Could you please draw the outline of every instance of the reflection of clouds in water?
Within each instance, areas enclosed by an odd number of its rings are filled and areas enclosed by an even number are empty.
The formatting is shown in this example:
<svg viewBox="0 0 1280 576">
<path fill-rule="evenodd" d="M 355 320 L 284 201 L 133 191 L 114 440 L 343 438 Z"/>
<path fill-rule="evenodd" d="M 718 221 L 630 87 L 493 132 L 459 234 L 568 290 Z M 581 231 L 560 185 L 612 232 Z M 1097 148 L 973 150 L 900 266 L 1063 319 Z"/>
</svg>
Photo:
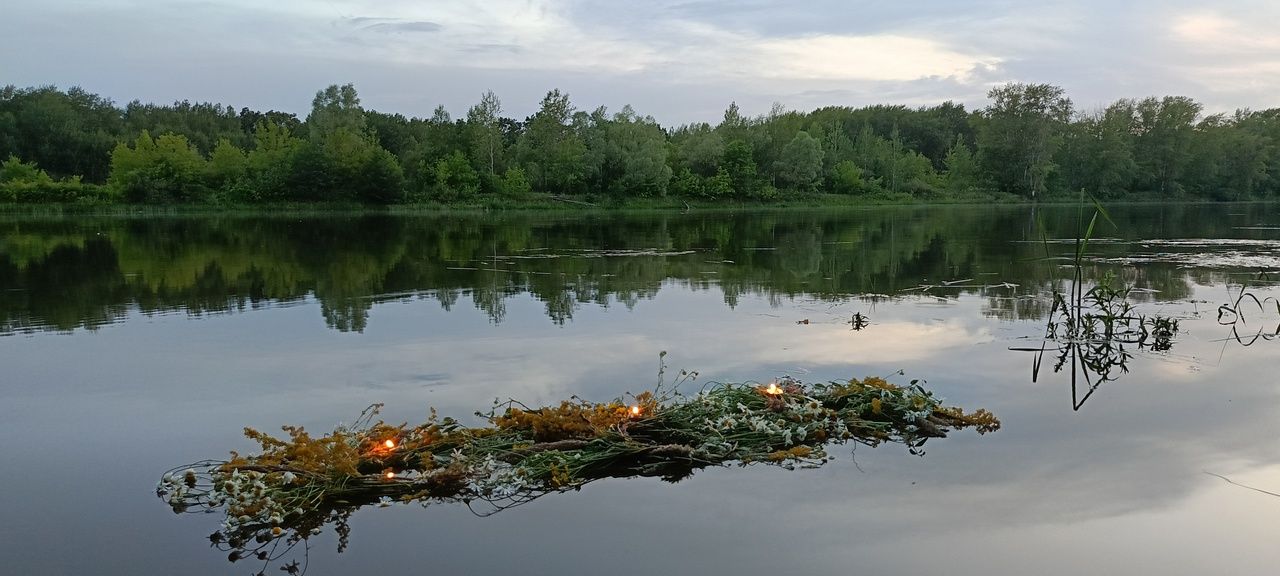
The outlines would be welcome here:
<svg viewBox="0 0 1280 576">
<path fill-rule="evenodd" d="M 1134 510 L 1174 506 L 1202 482 L 1195 473 L 1225 458 L 1245 458 L 1258 462 L 1274 462 L 1280 455 L 1271 443 L 1257 440 L 1276 436 L 1277 394 L 1268 382 L 1277 360 L 1277 349 L 1255 354 L 1231 354 L 1221 366 L 1202 366 L 1195 373 L 1176 363 L 1143 356 L 1134 360 L 1131 374 L 1104 385 L 1079 413 L 1070 413 L 1065 394 L 1070 379 L 1064 374 L 1041 380 L 1052 387 L 1039 395 L 1005 394 L 985 404 L 1004 417 L 1006 427 L 991 443 L 999 451 L 986 463 L 1005 479 L 984 478 L 973 488 L 980 493 L 996 486 L 997 492 L 982 500 L 1013 503 L 1018 515 L 1029 521 L 1078 519 L 1112 515 Z M 1196 358 L 1217 357 L 1219 343 L 1184 337 L 1174 348 L 1182 354 Z M 1199 320 L 1186 327 L 1191 333 L 1215 330 L 1212 320 Z M 956 453 L 949 449 L 932 453 L 931 461 L 950 460 Z"/>
<path fill-rule="evenodd" d="M 658 351 L 668 350 L 669 378 L 681 369 L 697 370 L 707 378 L 728 379 L 761 366 L 835 366 L 841 373 L 830 377 L 848 377 L 848 366 L 862 364 L 902 365 L 930 359 L 944 349 L 962 347 L 993 340 L 987 329 L 931 320 L 886 320 L 857 333 L 838 323 L 798 325 L 787 318 L 761 318 L 748 311 L 764 302 L 744 303 L 742 314 L 721 308 L 715 293 L 663 292 L 653 305 L 665 311 L 628 320 L 656 327 L 598 330 L 592 316 L 579 317 L 576 327 L 587 325 L 587 333 L 533 328 L 540 336 L 474 339 L 430 338 L 406 341 L 348 354 L 338 349 L 328 361 L 376 366 L 384 387 L 409 389 L 421 370 L 445 371 L 456 388 L 432 389 L 432 399 L 464 402 L 481 390 L 484 398 L 512 396 L 531 403 L 554 402 L 578 391 L 585 375 L 615 372 L 622 368 L 643 376 L 642 380 L 610 378 L 588 385 L 598 401 L 628 389 L 637 393 L 656 381 Z M 770 378 L 781 374 L 766 371 L 741 376 L 745 378 Z M 613 313 L 596 307 L 592 312 L 601 316 Z M 526 310 L 536 303 L 524 302 L 519 305 Z"/>
<path fill-rule="evenodd" d="M 1251 468 L 1280 460 L 1273 442 L 1259 440 L 1276 437 L 1277 396 L 1265 377 L 1276 362 L 1276 353 L 1239 358 L 1230 370 L 1206 370 L 1199 385 L 1170 390 L 1164 376 L 1135 370 L 1126 380 L 1114 383 L 1080 413 L 1071 413 L 1061 394 L 1061 381 L 1046 390 L 1023 386 L 1025 375 L 966 363 L 953 351 L 929 362 L 935 372 L 941 364 L 959 367 L 934 382 L 962 380 L 981 387 L 984 380 L 994 380 L 1000 396 L 983 403 L 1005 419 L 1004 430 L 981 439 L 962 434 L 927 446 L 929 454 L 920 461 L 902 457 L 891 448 L 858 452 L 864 473 L 858 474 L 846 463 L 802 479 L 786 478 L 759 485 L 733 482 L 717 492 L 735 497 L 721 505 L 748 508 L 761 501 L 772 501 L 771 524 L 809 527 L 807 546 L 829 552 L 870 573 L 916 573 L 941 567 L 933 555 L 986 559 L 979 565 L 945 564 L 952 573 L 1014 573 L 1019 569 L 1036 573 L 1080 574 L 1080 559 L 1099 549 L 1122 549 L 1125 553 L 1091 560 L 1106 574 L 1175 559 L 1176 567 L 1163 573 L 1194 573 L 1200 554 L 1192 533 L 1237 554 L 1218 560 L 1218 571 L 1251 573 L 1277 559 L 1261 525 L 1273 523 L 1275 515 L 1252 510 L 1235 495 L 1219 510 L 1221 490 L 1199 471 L 1219 467 L 1256 474 Z M 970 357 L 990 356 L 991 351 L 977 350 Z M 822 493 L 831 498 L 801 498 Z M 910 554 L 928 548 L 930 555 Z M 1221 526 L 1228 513 L 1233 522 Z"/>
<path fill-rule="evenodd" d="M 887 534 L 953 530 L 927 521 L 940 508 L 970 518 L 965 522 L 993 530 L 1010 524 L 1039 525 L 1082 521 L 1174 507 L 1201 485 L 1200 468 L 1227 456 L 1265 462 L 1274 455 L 1252 439 L 1274 436 L 1275 397 L 1262 388 L 1276 352 L 1232 354 L 1226 366 L 1201 366 L 1194 372 L 1180 359 L 1139 355 L 1130 374 L 1104 385 L 1079 414 L 1070 412 L 1066 375 L 1044 376 L 1038 386 L 1028 384 L 1029 358 L 1006 351 L 1009 341 L 996 339 L 987 324 L 966 319 L 979 313 L 981 300 L 962 297 L 952 310 L 959 318 L 942 323 L 928 319 L 938 311 L 909 300 L 881 305 L 876 323 L 864 333 L 835 323 L 836 311 L 820 320 L 810 312 L 781 310 L 780 318 L 755 316 L 753 307 L 770 308 L 758 299 L 744 302 L 738 314 L 702 304 L 706 294 L 664 292 L 659 298 L 662 312 L 630 318 L 632 331 L 597 323 L 613 311 L 591 308 L 576 320 L 579 332 L 534 329 L 538 336 L 460 341 L 425 339 L 359 351 L 369 371 L 385 379 L 380 400 L 411 405 L 442 404 L 464 410 L 485 406 L 495 395 L 544 404 L 575 393 L 602 400 L 623 390 L 640 391 L 654 381 L 657 350 L 671 350 L 669 376 L 681 368 L 699 369 L 706 379 L 769 378 L 781 365 L 812 368 L 811 381 L 907 368 L 911 377 L 925 377 L 939 394 L 965 405 L 989 407 L 1005 420 L 1005 430 L 980 439 L 961 435 L 934 443 L 920 466 L 899 459 L 890 447 L 858 458 L 885 483 L 881 497 L 857 505 Z M 1217 358 L 1216 342 L 1184 335 L 1174 350 L 1190 358 Z M 807 493 L 841 493 L 838 486 L 823 486 L 824 479 L 800 475 L 784 480 Z M 425 365 L 449 375 L 449 385 L 424 389 L 412 379 Z M 937 490 L 897 491 L 904 474 L 933 479 Z M 816 518 L 848 512 L 820 501 L 810 509 L 798 501 L 799 514 Z M 1213 320 L 1201 318 L 1183 328 L 1193 334 L 1217 333 Z M 790 316 L 814 316 L 811 325 L 795 325 Z M 341 365 L 353 361 L 338 350 L 331 360 Z M 521 303 L 522 314 L 532 314 L 536 303 Z M 647 324 L 668 325 L 667 332 L 651 330 Z"/>
<path fill-rule="evenodd" d="M 681 368 L 701 370 L 704 380 L 764 379 L 791 365 L 807 369 L 806 380 L 885 374 L 903 368 L 954 404 L 989 408 L 1003 419 L 1005 429 L 982 438 L 968 432 L 929 442 L 925 458 L 915 458 L 899 447 L 857 448 L 855 469 L 847 447 L 833 450 L 839 460 L 821 470 L 794 472 L 760 468 L 707 470 L 675 487 L 650 480 L 604 482 L 481 521 L 457 507 L 360 512 L 349 552 L 334 557 L 330 539 L 318 543 L 312 559 L 334 573 L 403 568 L 414 559 L 395 551 L 408 533 L 432 541 L 433 567 L 485 574 L 525 563 L 571 573 L 607 561 L 615 573 L 769 574 L 784 569 L 801 572 L 918 573 L 1117 573 L 1173 562 L 1162 574 L 1192 573 L 1203 564 L 1194 537 L 1217 550 L 1214 573 L 1252 573 L 1279 560 L 1263 526 L 1278 515 L 1258 508 L 1271 501 L 1200 473 L 1204 468 L 1265 485 L 1280 463 L 1280 393 L 1273 384 L 1280 346 L 1223 347 L 1212 311 L 1186 320 L 1173 352 L 1202 361 L 1194 373 L 1176 358 L 1137 356 L 1123 379 L 1105 384 L 1080 412 L 1070 411 L 1068 382 L 1060 374 L 1029 383 L 1030 357 L 1006 350 L 1020 336 L 1039 336 L 1043 325 L 985 319 L 982 297 L 962 296 L 941 307 L 913 299 L 832 305 L 744 296 L 737 309 L 726 308 L 715 291 L 692 292 L 672 285 L 636 311 L 583 305 L 568 328 L 547 323 L 540 302 L 527 295 L 512 299 L 504 325 L 495 328 L 483 312 L 462 306 L 448 313 L 429 301 L 389 302 L 373 309 L 369 330 L 360 335 L 328 331 L 315 313 L 316 303 L 249 314 L 192 319 L 177 315 L 119 324 L 108 338 L 83 333 L 67 338 L 11 339 L 0 352 L 11 377 L 4 382 L 5 452 L 54 469 L 59 466 L 29 448 L 42 439 L 63 445 L 56 458 L 124 469 L 100 489 L 78 492 L 69 486 L 67 501 L 35 505 L 3 501 L 16 518 L 73 518 L 91 533 L 112 533 L 141 509 L 148 526 L 176 526 L 152 541 L 195 557 L 207 552 L 199 537 L 213 529 L 198 517 L 175 520 L 147 495 L 115 499 L 110 495 L 145 489 L 163 467 L 244 447 L 238 431 L 246 423 L 269 431 L 289 422 L 323 431 L 372 402 L 386 402 L 389 421 L 420 421 L 431 404 L 445 415 L 466 416 L 500 396 L 542 404 L 576 394 L 598 400 L 649 387 L 656 377 L 658 350 L 668 350 L 669 377 Z M 6 490 L 35 502 L 47 487 L 5 470 Z M 859 309 L 870 313 L 872 325 L 857 333 L 843 323 Z M 98 438 L 84 445 L 65 424 L 69 415 Z M 48 552 L 42 539 L 21 535 L 9 545 Z M 664 553 L 618 552 L 619 541 Z M 36 390 L 15 384 L 36 379 L 49 383 Z M 97 500 L 88 519 L 81 493 Z M 492 544 L 508 552 L 484 554 Z M 125 447 L 104 453 L 101 444 Z"/>
</svg>

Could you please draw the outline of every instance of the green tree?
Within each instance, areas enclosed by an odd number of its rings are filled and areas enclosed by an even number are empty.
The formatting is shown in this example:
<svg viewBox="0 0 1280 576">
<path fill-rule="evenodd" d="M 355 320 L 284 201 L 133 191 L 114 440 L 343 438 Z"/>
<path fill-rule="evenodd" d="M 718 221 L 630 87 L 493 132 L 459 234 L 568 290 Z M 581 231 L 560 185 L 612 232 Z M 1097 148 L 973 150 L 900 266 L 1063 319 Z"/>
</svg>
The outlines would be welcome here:
<svg viewBox="0 0 1280 576">
<path fill-rule="evenodd" d="M 410 120 L 401 114 L 390 114 L 367 110 L 364 115 L 368 131 L 372 134 L 378 145 L 398 158 L 402 158 L 406 156 L 418 146 L 418 138 Z"/>
<path fill-rule="evenodd" d="M 1261 187 L 1268 178 L 1269 145 L 1264 141 L 1265 137 L 1242 127 L 1248 121 L 1249 113 L 1238 110 L 1233 116 L 1218 114 L 1207 117 L 1197 125 L 1195 136 L 1190 145 L 1190 158 L 1182 179 L 1186 186 L 1198 196 L 1211 199 L 1231 201 L 1252 199 L 1264 196 Z"/>
<path fill-rule="evenodd" d="M 144 130 L 131 147 L 121 142 L 112 152 L 112 168 L 108 181 L 129 203 L 162 203 L 202 201 L 208 199 L 208 191 L 203 182 L 207 169 L 207 162 L 183 135 L 163 134 L 154 139 Z"/>
<path fill-rule="evenodd" d="M 586 146 L 586 180 L 593 190 L 606 193 L 616 198 L 637 197 L 653 197 L 665 195 L 672 171 L 667 164 L 666 136 L 651 117 L 638 117 L 629 105 L 610 118 L 603 107 L 579 120 L 578 132 Z"/>
<path fill-rule="evenodd" d="M 830 178 L 832 191 L 841 194 L 860 194 L 870 191 L 872 187 L 863 177 L 863 170 L 856 165 L 853 160 L 843 160 L 834 167 Z"/>
<path fill-rule="evenodd" d="M 435 198 L 444 202 L 471 199 L 478 193 L 480 185 L 479 177 L 465 154 L 459 150 L 455 150 L 444 158 L 438 161 L 434 171 L 436 179 L 434 190 Z"/>
<path fill-rule="evenodd" d="M 706 180 L 701 188 L 703 197 L 710 199 L 731 198 L 735 196 L 735 191 L 732 178 L 723 166 L 718 169 L 716 174 L 712 177 Z"/>
<path fill-rule="evenodd" d="M 10 155 L 7 160 L 0 164 L 0 202 L 28 202 L 32 201 L 33 192 L 49 189 L 54 186 L 54 181 L 46 172 L 33 163 L 25 163 L 15 156 Z M 42 196 L 40 193 L 34 196 Z"/>
<path fill-rule="evenodd" d="M 1044 84 L 1028 84 L 1012 83 L 991 89 L 987 95 L 993 102 L 980 113 L 977 134 L 979 155 L 985 171 L 1000 189 L 1034 198 L 1045 191 L 1046 180 L 1055 167 L 1052 158 L 1061 141 L 1062 130 L 1069 120 L 1072 112 L 1072 104 L 1060 87 Z"/>
<path fill-rule="evenodd" d="M 247 201 L 276 201 L 285 199 L 289 195 L 288 184 L 295 160 L 305 144 L 303 140 L 294 136 L 286 125 L 268 119 L 260 122 L 254 132 L 254 145 L 246 159 L 246 185 L 240 194 L 236 195 L 236 199 Z"/>
<path fill-rule="evenodd" d="M 672 136 L 672 140 L 676 143 L 678 156 L 683 164 L 693 173 L 700 176 L 709 177 L 715 175 L 724 153 L 725 144 L 722 136 L 705 123 L 684 127 Z"/>
<path fill-rule="evenodd" d="M 1133 153 L 1134 103 L 1130 100 L 1119 100 L 1101 111 L 1083 115 L 1064 132 L 1064 142 L 1060 152 L 1061 177 L 1066 181 L 1066 191 L 1084 189 L 1099 198 L 1118 198 L 1130 190 L 1138 170 Z"/>
<path fill-rule="evenodd" d="M 471 132 L 471 153 L 476 165 L 487 167 L 487 174 L 492 176 L 498 173 L 498 167 L 503 151 L 503 135 L 500 123 L 502 108 L 501 102 L 493 91 L 489 90 L 483 94 L 480 102 L 469 109 L 466 122 Z"/>
<path fill-rule="evenodd" d="M 753 155 L 752 145 L 740 140 L 734 140 L 727 145 L 721 163 L 721 169 L 729 180 L 730 187 L 736 197 L 753 197 L 759 195 L 762 189 Z"/>
<path fill-rule="evenodd" d="M 311 112 L 308 117 L 309 139 L 294 155 L 288 182 L 289 196 L 294 199 L 329 201 L 354 201 L 383 204 L 398 201 L 404 197 L 404 173 L 395 156 L 380 145 L 376 136 L 367 128 L 366 117 L 354 85 L 348 84 L 343 86 L 332 85 L 316 94 Z"/>
<path fill-rule="evenodd" d="M 35 163 L 28 163 L 22 162 L 16 155 L 10 155 L 7 160 L 0 164 L 0 183 L 13 182 L 22 182 L 51 181 L 51 179 L 45 171 L 40 169 Z"/>
<path fill-rule="evenodd" d="M 239 146 L 247 145 L 250 136 L 243 129 L 243 124 L 234 108 L 210 102 L 192 102 L 185 100 L 166 105 L 143 103 L 135 100 L 127 105 L 124 111 L 125 132 L 129 137 L 133 137 L 145 130 L 153 134 L 173 133 L 183 135 L 202 154 L 209 155 L 219 140 L 228 140 Z"/>
<path fill-rule="evenodd" d="M 569 123 L 574 111 L 568 96 L 557 89 L 550 91 L 542 101 L 539 111 L 531 118 L 518 146 L 518 156 L 535 189 L 556 193 L 571 193 L 577 191 L 583 180 L 584 170 L 583 156 L 586 151 L 585 146 Z"/>
<path fill-rule="evenodd" d="M 1280 198 L 1280 107 L 1259 111 L 1240 110 L 1236 113 L 1234 127 L 1254 137 L 1250 139 L 1253 145 L 1261 147 L 1259 154 L 1266 167 L 1264 173 L 1256 183 L 1255 195 L 1260 198 Z M 1253 153 L 1252 150 L 1241 150 L 1246 153 Z"/>
<path fill-rule="evenodd" d="M 964 142 L 962 136 L 957 136 L 954 142 L 947 152 L 944 157 L 945 177 L 946 187 L 953 192 L 963 192 L 973 189 L 978 185 L 980 177 L 980 167 L 974 154 Z"/>
<path fill-rule="evenodd" d="M 680 170 L 672 179 L 669 185 L 669 189 L 672 195 L 683 197 L 702 197 L 704 192 L 703 179 L 692 172 L 689 168 L 685 167 Z"/>
<path fill-rule="evenodd" d="M 354 191 L 357 199 L 363 202 L 378 204 L 392 204 L 405 200 L 405 180 L 402 168 L 394 155 L 380 147 L 372 146 L 359 168 L 359 174 Z"/>
<path fill-rule="evenodd" d="M 52 86 L 19 89 L 13 86 L 5 86 L 0 92 L 0 157 L 15 156 L 37 164 L 56 177 L 81 175 L 92 182 L 103 182 L 108 177 L 110 152 L 120 137 L 122 126 L 121 112 L 109 100 L 75 87 L 63 92 Z"/>
<path fill-rule="evenodd" d="M 806 132 L 801 131 L 782 149 L 781 157 L 776 163 L 775 172 L 781 185 L 791 190 L 811 191 L 816 189 L 822 174 L 823 158 L 824 154 L 821 143 Z"/>
<path fill-rule="evenodd" d="M 361 106 L 358 94 L 353 84 L 331 85 L 315 94 L 312 104 L 312 109 L 306 120 L 310 137 L 313 142 L 319 142 L 333 134 L 343 130 L 355 134 L 363 134 L 366 128 L 365 111 Z"/>
<path fill-rule="evenodd" d="M 513 166 L 508 168 L 504 173 L 500 182 L 499 190 L 502 195 L 512 198 L 523 198 L 528 196 L 531 192 L 531 186 L 523 170 L 517 166 Z"/>
<path fill-rule="evenodd" d="M 1196 121 L 1202 106 L 1190 98 L 1170 96 L 1159 99 L 1152 97 L 1146 98 L 1136 104 L 1136 124 L 1133 131 L 1137 134 L 1134 144 L 1134 156 L 1139 168 L 1138 180 L 1142 187 L 1161 195 L 1174 194 L 1180 191 L 1179 180 L 1191 159 L 1191 142 L 1194 135 Z"/>
<path fill-rule="evenodd" d="M 248 165 L 247 156 L 243 151 L 228 140 L 222 139 L 214 148 L 208 163 L 211 185 L 218 188 L 228 187 L 236 183 L 246 175 Z"/>
<path fill-rule="evenodd" d="M 724 141 L 741 140 L 745 141 L 748 138 L 749 120 L 741 114 L 739 107 L 735 101 L 730 103 L 723 116 L 721 123 L 716 126 L 715 131 L 720 134 Z"/>
</svg>

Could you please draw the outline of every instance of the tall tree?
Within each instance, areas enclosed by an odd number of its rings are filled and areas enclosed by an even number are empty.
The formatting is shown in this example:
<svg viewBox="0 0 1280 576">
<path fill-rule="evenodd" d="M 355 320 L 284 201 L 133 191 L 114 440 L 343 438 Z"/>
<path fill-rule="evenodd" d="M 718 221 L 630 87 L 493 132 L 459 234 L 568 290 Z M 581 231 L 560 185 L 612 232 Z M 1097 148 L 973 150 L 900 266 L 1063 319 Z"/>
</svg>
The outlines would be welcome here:
<svg viewBox="0 0 1280 576">
<path fill-rule="evenodd" d="M 539 110 L 529 121 L 518 147 L 518 155 L 535 188 L 544 191 L 560 193 L 575 192 L 582 181 L 584 169 L 583 156 L 586 148 L 570 123 L 574 110 L 568 95 L 556 89 L 546 93 Z"/>
<path fill-rule="evenodd" d="M 90 182 L 104 182 L 108 175 L 110 162 L 109 155 L 114 146 L 121 138 L 121 113 L 109 100 L 75 87 L 63 92 L 52 86 L 19 89 L 12 85 L 0 89 L 0 157 L 16 156 L 23 160 L 34 162 L 54 176 L 81 175 Z"/>
<path fill-rule="evenodd" d="M 498 162 L 503 150 L 503 136 L 500 122 L 502 110 L 501 102 L 493 91 L 489 90 L 483 94 L 480 102 L 469 109 L 466 122 L 471 132 L 471 150 L 476 166 L 486 166 L 490 177 L 498 173 Z"/>
<path fill-rule="evenodd" d="M 672 136 L 672 143 L 675 147 L 678 160 L 684 167 L 689 169 L 693 174 L 704 177 L 715 176 L 724 152 L 725 144 L 723 137 L 706 123 L 682 127 L 674 132 Z"/>
<path fill-rule="evenodd" d="M 945 186 L 953 192 L 965 192 L 977 186 L 980 180 L 980 169 L 976 157 L 964 141 L 962 136 L 957 135 L 953 144 L 944 157 L 945 177 Z"/>
<path fill-rule="evenodd" d="M 289 185 L 292 195 L 300 199 L 334 201 L 358 201 L 378 203 L 396 202 L 403 197 L 403 171 L 395 156 L 379 145 L 376 137 L 367 127 L 366 117 L 354 85 L 348 84 L 342 86 L 332 85 L 316 94 L 307 122 L 310 139 L 294 156 Z"/>
<path fill-rule="evenodd" d="M 306 141 L 293 135 L 287 125 L 279 124 L 269 118 L 260 122 L 254 130 L 254 145 L 247 155 L 246 162 L 246 175 L 249 186 L 242 200 L 253 201 L 277 201 L 285 199 L 288 195 L 287 183 L 293 168 L 294 161 Z"/>
<path fill-rule="evenodd" d="M 667 163 L 666 134 L 651 116 L 639 117 L 628 105 L 612 118 L 609 132 L 612 147 L 620 157 L 623 171 L 613 191 L 614 195 L 655 197 L 665 195 L 673 172 Z"/>
<path fill-rule="evenodd" d="M 1062 131 L 1072 114 L 1072 104 L 1060 87 L 1047 84 L 1030 84 L 1012 83 L 991 89 L 987 95 L 993 102 L 981 112 L 977 133 L 980 158 L 985 169 L 999 188 L 1034 198 L 1045 191 L 1045 182 L 1055 167 L 1052 157 L 1061 140 Z"/>
<path fill-rule="evenodd" d="M 820 142 L 804 131 L 800 131 L 782 150 L 780 158 L 777 162 L 776 174 L 781 185 L 789 189 L 805 191 L 815 190 L 822 174 L 823 158 L 823 150 Z"/>
<path fill-rule="evenodd" d="M 353 84 L 331 85 L 315 94 L 312 104 L 312 109 L 306 120 L 311 141 L 319 141 L 341 130 L 345 130 L 355 134 L 362 134 L 366 128 L 365 110 L 361 107 L 359 97 Z"/>
<path fill-rule="evenodd" d="M 1187 187 L 1198 196 L 1219 200 L 1245 200 L 1263 196 L 1261 188 L 1268 178 L 1269 148 L 1263 136 L 1247 129 L 1241 129 L 1240 125 L 1249 121 L 1250 113 L 1239 111 L 1233 115 L 1217 114 L 1207 117 L 1197 125 L 1195 136 L 1191 143 L 1187 168 L 1179 183 Z"/>
<path fill-rule="evenodd" d="M 753 197 L 758 195 L 762 187 L 753 155 L 752 145 L 741 140 L 736 140 L 729 143 L 725 148 L 720 169 L 727 176 L 730 187 L 735 195 L 739 197 Z"/>
<path fill-rule="evenodd" d="M 1076 121 L 1064 132 L 1064 142 L 1060 152 L 1061 176 L 1067 192 L 1083 189 L 1100 198 L 1118 198 L 1130 190 L 1138 170 L 1133 153 L 1133 140 L 1135 103 L 1131 100 L 1120 100 L 1102 110 L 1080 115 Z"/>
<path fill-rule="evenodd" d="M 1140 170 L 1140 183 L 1147 189 L 1162 195 L 1178 193 L 1181 189 L 1178 182 L 1190 160 L 1191 143 L 1194 133 L 1196 120 L 1201 110 L 1201 105 L 1190 98 L 1177 96 L 1160 98 L 1148 97 L 1139 102 L 1136 107 L 1136 126 L 1135 157 Z"/>
</svg>

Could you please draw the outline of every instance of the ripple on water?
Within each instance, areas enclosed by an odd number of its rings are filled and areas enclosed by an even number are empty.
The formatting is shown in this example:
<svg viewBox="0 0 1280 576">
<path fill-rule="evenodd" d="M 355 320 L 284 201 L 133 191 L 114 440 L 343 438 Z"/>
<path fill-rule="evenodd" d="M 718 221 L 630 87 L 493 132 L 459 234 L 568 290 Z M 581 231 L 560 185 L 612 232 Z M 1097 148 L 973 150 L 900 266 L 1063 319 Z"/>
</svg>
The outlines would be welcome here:
<svg viewBox="0 0 1280 576">
<path fill-rule="evenodd" d="M 1246 268 L 1260 270 L 1280 270 L 1280 240 L 1258 239 L 1168 239 L 1164 240 L 1143 240 L 1135 243 L 1143 248 L 1155 251 L 1130 253 L 1122 256 L 1099 257 L 1091 259 L 1096 262 L 1129 265 L 1151 263 L 1169 263 L 1188 268 Z"/>
</svg>

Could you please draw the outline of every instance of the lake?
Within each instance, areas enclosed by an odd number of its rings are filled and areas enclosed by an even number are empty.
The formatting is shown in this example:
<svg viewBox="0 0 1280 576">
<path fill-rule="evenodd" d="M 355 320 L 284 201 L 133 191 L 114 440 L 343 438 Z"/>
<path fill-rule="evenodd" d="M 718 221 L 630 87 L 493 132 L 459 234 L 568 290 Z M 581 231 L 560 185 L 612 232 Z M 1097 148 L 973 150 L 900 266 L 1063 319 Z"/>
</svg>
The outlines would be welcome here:
<svg viewBox="0 0 1280 576">
<path fill-rule="evenodd" d="M 1054 313 L 1052 292 L 1070 288 L 1075 240 L 1093 213 L 1076 207 L 956 206 L 736 212 L 317 216 L 0 217 L 0 487 L 0 556 L 10 574 L 245 574 L 262 566 L 230 563 L 206 538 L 221 522 L 217 515 L 175 515 L 154 493 L 156 482 L 169 467 L 252 449 L 241 428 L 275 431 L 290 423 L 323 433 L 379 401 L 388 422 L 422 422 L 430 406 L 471 423 L 498 398 L 542 406 L 575 396 L 600 402 L 656 385 L 662 350 L 668 369 L 699 371 L 697 383 L 763 381 L 789 375 L 807 383 L 879 375 L 901 383 L 917 378 L 950 404 L 994 411 L 1004 428 L 983 436 L 965 430 L 929 442 L 922 457 L 899 445 L 833 447 L 836 460 L 820 469 L 791 471 L 764 465 L 706 469 L 674 485 L 654 478 L 604 480 L 483 518 L 459 505 L 368 507 L 352 517 L 349 548 L 339 554 L 332 529 L 311 539 L 308 573 L 731 574 L 1264 574 L 1280 563 L 1274 537 L 1280 499 L 1239 485 L 1280 493 L 1280 206 L 1260 204 L 1109 207 L 1112 224 L 1100 221 L 1079 265 L 1085 280 L 1132 288 L 1126 300 L 1142 315 L 1178 320 L 1177 332 L 1165 346 L 1129 343 L 1104 350 L 1108 374 L 1089 373 L 1087 355 L 1057 358 L 1062 341 L 1044 341 Z"/>
</svg>

